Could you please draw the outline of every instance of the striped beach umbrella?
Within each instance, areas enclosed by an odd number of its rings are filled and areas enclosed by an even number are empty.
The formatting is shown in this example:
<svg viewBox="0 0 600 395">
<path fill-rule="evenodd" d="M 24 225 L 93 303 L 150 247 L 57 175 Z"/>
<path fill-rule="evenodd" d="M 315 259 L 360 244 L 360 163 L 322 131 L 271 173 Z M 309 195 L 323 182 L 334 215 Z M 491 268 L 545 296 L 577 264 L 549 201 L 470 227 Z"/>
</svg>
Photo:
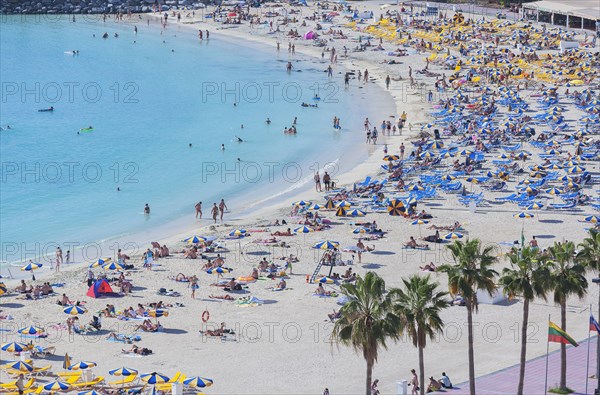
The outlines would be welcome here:
<svg viewBox="0 0 600 395">
<path fill-rule="evenodd" d="M 206 238 L 201 236 L 194 235 L 184 239 L 183 241 L 192 244 L 196 244 L 207 241 L 206 240 Z"/>
<path fill-rule="evenodd" d="M 444 239 L 449 240 L 453 240 L 463 238 L 463 234 L 454 232 L 453 232 L 446 234 L 444 237 Z"/>
<path fill-rule="evenodd" d="M 336 205 L 337 208 L 343 208 L 347 209 L 347 208 L 351 207 L 352 204 L 349 202 L 345 200 L 338 202 Z"/>
<path fill-rule="evenodd" d="M 0 296 L 5 294 L 9 291 L 8 290 L 5 284 L 1 282 L 0 283 Z"/>
<path fill-rule="evenodd" d="M 521 213 L 513 214 L 514 218 L 518 218 L 525 219 L 533 218 L 534 216 L 533 214 L 526 212 L 519 212 Z"/>
<path fill-rule="evenodd" d="M 109 258 L 103 259 L 101 258 L 93 262 L 89 265 L 89 268 L 99 267 L 104 265 L 112 260 L 113 259 Z"/>
<path fill-rule="evenodd" d="M 366 213 L 358 209 L 354 209 L 349 211 L 346 213 L 346 216 L 357 217 L 363 217 L 367 214 Z"/>
<path fill-rule="evenodd" d="M 406 208 L 405 203 L 398 199 L 393 199 L 393 201 L 392 199 L 387 207 L 388 213 L 388 214 L 392 216 L 401 216 L 405 215 L 407 209 Z"/>
<path fill-rule="evenodd" d="M 579 189 L 580 187 L 580 185 L 572 181 L 569 181 L 569 182 L 565 184 L 567 188 L 568 187 L 574 189 Z"/>
<path fill-rule="evenodd" d="M 545 167 L 545 169 L 552 170 L 559 170 L 563 168 L 561 165 L 555 163 L 550 165 L 549 165 Z"/>
<path fill-rule="evenodd" d="M 326 202 L 324 206 L 326 210 L 327 209 L 330 210 L 335 209 L 335 207 L 336 207 L 334 202 L 330 197 Z"/>
<path fill-rule="evenodd" d="M 101 267 L 105 270 L 124 270 L 124 266 L 123 266 L 117 262 L 110 262 L 105 264 Z"/>
<path fill-rule="evenodd" d="M 339 242 L 336 241 L 324 240 L 317 243 L 312 247 L 315 249 L 328 250 L 332 249 L 340 247 L 339 246 Z"/>
<path fill-rule="evenodd" d="M 393 161 L 398 160 L 400 159 L 398 155 L 387 155 L 383 157 L 384 162 L 385 161 Z"/>
<path fill-rule="evenodd" d="M 328 277 L 322 277 L 316 282 L 323 284 L 332 284 L 336 282 L 332 279 Z"/>
<path fill-rule="evenodd" d="M 212 269 L 208 269 L 206 272 L 209 274 L 215 274 L 213 273 L 221 274 L 228 273 L 232 270 L 231 269 L 220 267 L 219 267 Z"/>
<path fill-rule="evenodd" d="M 33 366 L 30 364 L 23 361 L 17 361 L 15 362 L 9 363 L 3 366 L 21 372 L 29 372 L 33 371 Z"/>
<path fill-rule="evenodd" d="M 323 206 L 315 203 L 316 204 L 312 204 L 309 208 L 311 210 L 319 210 L 323 208 Z"/>
<path fill-rule="evenodd" d="M 228 234 L 228 236 L 233 237 L 242 236 L 246 234 L 247 232 L 247 230 L 243 229 L 236 229 L 232 231 Z"/>
<path fill-rule="evenodd" d="M 292 203 L 292 206 L 301 206 L 299 207 L 309 206 L 311 203 L 311 201 L 300 200 Z"/>
<path fill-rule="evenodd" d="M 56 381 L 45 384 L 43 387 L 44 390 L 52 392 L 61 391 L 66 391 L 70 389 L 71 385 L 67 383 L 62 381 L 56 380 Z"/>
<path fill-rule="evenodd" d="M 89 390 L 91 391 L 83 391 L 76 393 L 79 395 L 103 395 L 103 394 L 94 390 Z"/>
<path fill-rule="evenodd" d="M 570 174 L 572 174 L 581 173 L 586 171 L 586 169 L 580 166 L 573 166 L 566 171 Z"/>
<path fill-rule="evenodd" d="M 440 149 L 444 147 L 444 146 L 443 142 L 439 141 L 436 141 L 432 143 L 430 147 L 432 149 Z"/>
<path fill-rule="evenodd" d="M 22 271 L 32 271 L 40 268 L 44 265 L 43 264 L 31 262 L 26 265 L 22 267 L 21 268 Z"/>
<path fill-rule="evenodd" d="M 546 155 L 559 155 L 562 153 L 559 150 L 555 149 L 550 149 L 545 152 Z"/>
<path fill-rule="evenodd" d="M 198 377 L 193 377 L 185 380 L 183 381 L 184 385 L 194 387 L 204 388 L 205 387 L 209 387 L 213 384 L 213 380 L 208 378 Z"/>
<path fill-rule="evenodd" d="M 559 195 L 563 193 L 563 191 L 557 188 L 553 188 L 555 187 L 547 189 L 546 190 L 545 192 L 551 195 Z"/>
<path fill-rule="evenodd" d="M 343 217 L 346 216 L 346 211 L 343 207 L 339 207 L 336 209 L 336 213 L 335 215 L 339 217 Z"/>
<path fill-rule="evenodd" d="M 414 221 L 410 224 L 415 225 L 420 225 L 427 224 L 430 222 L 426 220 L 424 220 L 419 219 Z"/>
<path fill-rule="evenodd" d="M 441 177 L 441 180 L 446 181 L 451 181 L 457 178 L 451 175 L 445 175 Z"/>
<path fill-rule="evenodd" d="M 134 376 L 138 374 L 138 371 L 134 369 L 123 367 L 115 369 L 109 371 L 109 374 L 116 376 Z"/>
<path fill-rule="evenodd" d="M 584 220 L 585 222 L 596 223 L 600 222 L 600 217 L 595 215 L 590 215 L 592 216 L 585 217 Z"/>
<path fill-rule="evenodd" d="M 45 331 L 44 329 L 40 327 L 30 326 L 29 327 L 25 327 L 18 330 L 18 333 L 26 335 L 39 335 L 44 333 Z"/>
<path fill-rule="evenodd" d="M 422 186 L 417 184 L 412 184 L 414 185 L 410 185 L 405 188 L 406 191 L 422 191 L 426 189 Z"/>
<path fill-rule="evenodd" d="M 90 369 L 98 365 L 94 362 L 86 361 L 80 361 L 79 363 L 73 364 L 68 367 L 68 370 L 85 370 Z"/>
<path fill-rule="evenodd" d="M 526 209 L 529 210 L 538 210 L 544 207 L 544 205 L 540 203 L 535 202 L 535 203 L 529 205 Z"/>
<path fill-rule="evenodd" d="M 367 233 L 367 228 L 363 227 L 358 227 L 353 230 L 354 235 L 355 234 L 362 234 Z"/>
<path fill-rule="evenodd" d="M 164 309 L 156 309 L 148 311 L 148 315 L 151 317 L 157 318 L 165 316 L 163 317 L 165 317 L 169 315 L 169 311 Z"/>
<path fill-rule="evenodd" d="M 295 228 L 294 231 L 296 233 L 309 233 L 314 231 L 314 229 L 306 226 L 302 226 L 302 227 Z"/>
<path fill-rule="evenodd" d="M 141 380 L 149 384 L 156 384 L 168 382 L 170 380 L 169 377 L 159 373 L 154 372 L 152 373 L 143 374 L 140 376 Z"/>
<path fill-rule="evenodd" d="M 11 353 L 19 353 L 27 350 L 30 348 L 27 344 L 16 342 L 12 342 L 6 343 L 2 345 L 1 350 L 4 351 Z"/>
<path fill-rule="evenodd" d="M 63 312 L 70 315 L 77 315 L 86 313 L 88 311 L 84 307 L 75 305 L 71 305 L 73 306 L 69 306 L 63 309 Z"/>
</svg>

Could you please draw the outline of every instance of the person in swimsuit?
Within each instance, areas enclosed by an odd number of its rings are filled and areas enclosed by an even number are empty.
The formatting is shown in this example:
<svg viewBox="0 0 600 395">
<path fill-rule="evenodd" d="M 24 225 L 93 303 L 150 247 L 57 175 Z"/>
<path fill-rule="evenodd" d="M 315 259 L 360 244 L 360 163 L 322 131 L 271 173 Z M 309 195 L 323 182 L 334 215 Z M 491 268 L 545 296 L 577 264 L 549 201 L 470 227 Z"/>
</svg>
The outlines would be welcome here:
<svg viewBox="0 0 600 395">
<path fill-rule="evenodd" d="M 214 203 L 214 204 L 211 211 L 213 218 L 215 224 L 217 221 L 217 217 L 219 212 L 219 208 L 218 208 L 216 203 Z"/>
<path fill-rule="evenodd" d="M 202 219 L 202 203 L 200 200 L 195 206 L 196 215 L 196 219 Z"/>
</svg>

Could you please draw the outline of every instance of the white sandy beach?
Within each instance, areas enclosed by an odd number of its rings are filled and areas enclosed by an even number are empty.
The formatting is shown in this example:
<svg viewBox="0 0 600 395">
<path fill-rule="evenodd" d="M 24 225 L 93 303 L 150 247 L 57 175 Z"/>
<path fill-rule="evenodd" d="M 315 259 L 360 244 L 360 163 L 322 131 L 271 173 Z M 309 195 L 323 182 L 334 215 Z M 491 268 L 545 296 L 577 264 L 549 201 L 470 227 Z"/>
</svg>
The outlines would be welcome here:
<svg viewBox="0 0 600 395">
<path fill-rule="evenodd" d="M 89 313 L 80 316 L 84 324 L 108 303 L 114 304 L 117 310 L 152 302 L 181 303 L 182 307 L 169 308 L 169 316 L 158 318 L 165 330 L 157 333 L 139 333 L 142 339 L 138 344 L 153 351 L 152 355 L 136 358 L 125 356 L 120 350 L 131 345 L 107 341 L 108 332 L 129 333 L 137 322 L 103 318 L 101 334 L 69 335 L 63 325 L 67 317 L 55 303 L 57 297 L 32 301 L 20 299 L 15 293 L 0 298 L 2 314 L 9 314 L 13 319 L 0 321 L 2 343 L 22 340 L 15 330 L 34 323 L 47 329 L 48 338 L 36 340 L 36 344 L 56 347 L 56 355 L 48 361 L 35 359 L 36 367 L 50 363 L 55 371 L 62 371 L 62 356 L 67 352 L 73 361 L 89 360 L 97 363 L 94 374 L 112 380 L 107 371 L 122 366 L 170 375 L 180 371 L 189 376 L 210 377 L 215 383 L 206 393 L 235 394 L 318 394 L 327 386 L 333 395 L 363 393 L 365 370 L 364 358 L 348 348 L 335 346 L 329 341 L 332 325 L 326 315 L 339 308 L 335 298 L 314 297 L 315 284 L 307 284 L 306 276 L 312 274 L 321 252 L 310 248 L 320 240 L 336 240 L 343 246 L 356 245 L 358 238 L 352 231 L 355 223 L 376 220 L 379 228 L 388 233 L 382 239 L 364 242 L 376 249 L 351 266 L 359 276 L 372 269 L 385 279 L 388 287 L 401 286 L 401 277 L 420 272 L 419 267 L 431 261 L 439 264 L 453 262 L 443 244 L 432 244 L 432 250 L 406 250 L 401 248 L 410 236 L 431 235 L 430 225 L 412 226 L 409 220 L 380 213 L 369 213 L 363 218 L 336 218 L 334 210 L 319 213 L 335 223 L 329 230 L 282 238 L 290 248 L 261 246 L 252 240 L 268 237 L 268 232 L 255 232 L 242 240 L 223 240 L 225 265 L 234 269 L 232 277 L 247 276 L 263 257 L 273 261 L 293 253 L 299 257 L 284 291 L 276 292 L 270 290 L 277 280 L 260 280 L 248 286 L 248 294 L 231 294 L 235 297 L 250 295 L 265 301 L 262 306 L 240 307 L 235 302 L 210 300 L 208 295 L 225 295 L 224 291 L 211 285 L 218 278 L 200 270 L 205 261 L 184 259 L 181 253 L 157 260 L 158 266 L 151 271 L 143 269 L 140 257 L 136 256 L 130 261 L 137 267 L 125 276 L 133 282 L 133 293 L 122 297 L 93 299 L 85 296 L 87 265 L 72 265 L 55 274 L 46 269 L 36 272 L 37 279 L 65 285 L 54 290 L 74 300 L 84 300 Z M 334 30 L 342 30 L 350 37 L 332 42 L 340 55 L 334 69 L 334 80 L 343 86 L 343 70 L 368 70 L 373 82 L 385 88 L 386 74 L 393 78 L 389 92 L 397 108 L 396 114 L 366 114 L 378 128 L 381 120 L 406 112 L 414 130 L 405 129 L 402 136 L 381 136 L 369 159 L 351 171 L 336 177 L 336 184 L 349 187 L 369 175 L 381 180 L 387 176 L 381 168 L 384 143 L 391 154 L 397 154 L 400 143 L 404 142 L 409 153 L 422 124 L 430 121 L 427 112 L 432 110 L 424 95 L 436 80 L 413 73 L 424 67 L 424 54 L 399 57 L 400 65 L 381 64 L 394 44 L 383 42 L 386 51 L 349 52 L 349 58 L 343 58 L 342 47 L 355 48 L 358 33 L 344 26 L 346 21 L 338 18 Z M 417 207 L 434 215 L 429 224 L 450 225 L 458 220 L 470 236 L 497 246 L 499 258 L 496 271 L 508 265 L 503 256 L 509 249 L 506 244 L 520 239 L 522 225 L 527 242 L 535 234 L 542 250 L 556 241 L 582 241 L 590 224 L 581 223 L 583 216 L 595 214 L 589 205 L 574 213 L 541 209 L 534 219 L 523 221 L 512 216 L 521 210 L 514 204 L 480 207 L 473 213 L 458 201 L 457 195 L 441 194 L 442 198 L 424 201 Z M 475 318 L 475 371 L 478 376 L 517 364 L 519 360 L 522 302 L 516 300 L 500 305 L 481 304 Z M 154 240 L 169 246 L 172 253 L 185 247 L 182 239 L 192 234 L 223 237 L 233 229 L 280 231 L 297 227 L 299 219 L 290 217 L 291 203 L 301 199 L 324 203 L 323 197 L 309 184 L 295 195 L 262 204 L 249 216 L 237 217 L 242 208 L 230 207 L 223 224 L 213 226 L 210 220 L 195 221 L 190 214 L 189 227 Z M 439 340 L 429 343 L 425 351 L 426 377 L 440 375 L 444 370 L 456 384 L 466 381 L 468 376 L 466 313 L 465 308 L 454 306 L 442 312 L 446 328 Z M 395 393 L 397 380 L 409 378 L 410 369 L 418 367 L 417 349 L 405 339 L 381 352 L 374 371 L 382 393 Z M 241 43 L 250 40 L 273 46 L 274 57 L 276 41 L 281 41 L 281 53 L 287 51 L 288 40 L 282 32 L 279 36 L 266 34 L 269 29 L 250 29 L 246 23 L 230 29 L 221 29 L 218 23 L 200 23 L 198 18 L 182 17 L 190 29 L 210 29 L 211 37 L 226 36 Z M 560 321 L 560 310 L 550 299 L 546 302 L 537 300 L 531 307 L 528 359 L 546 353 L 547 320 Z M 567 332 L 577 340 L 588 338 L 588 307 L 598 302 L 598 289 L 588 274 L 588 294 L 582 299 L 571 298 L 568 304 Z M 202 336 L 198 330 L 207 328 L 201 320 L 204 310 L 210 311 L 209 329 L 223 322 L 236 333 L 225 340 Z M 320 60 L 322 50 L 305 40 L 293 40 L 298 56 Z M 180 283 L 169 279 L 180 273 L 199 276 L 199 288 L 193 301 L 188 283 Z M 350 93 L 369 97 L 369 86 L 352 79 Z M 417 82 L 428 87 L 417 92 L 407 90 L 409 65 Z M 359 9 L 372 10 L 377 16 L 382 12 L 378 2 L 366 2 L 358 4 Z M 158 296 L 158 288 L 178 291 L 182 297 Z M 576 119 L 583 114 L 571 106 L 564 114 L 567 119 Z M 447 288 L 446 275 L 431 273 L 443 290 Z M 293 28 L 303 34 L 315 22 L 305 28 L 298 23 L 282 28 L 283 32 Z M 276 219 L 286 219 L 288 225 L 263 227 Z M 596 197 L 597 185 L 585 186 L 586 193 Z M 597 162 L 585 165 L 597 178 Z M 433 63 L 429 70 L 451 74 Z M 12 289 L 19 281 L 8 279 L 5 284 Z M 364 133 L 362 125 L 353 125 L 356 133 Z M 347 267 L 336 267 L 333 271 L 343 274 Z M 509 184 L 512 188 L 521 180 L 512 178 Z M 2 360 L 13 359 L 8 353 L 2 352 Z M 337 285 L 327 285 L 325 289 L 337 291 Z M 352 260 L 351 254 L 343 253 L 343 260 Z M 0 381 L 7 382 L 8 378 L 2 371 Z M 323 267 L 320 274 L 327 274 L 329 267 Z M 209 218 L 207 206 L 204 215 Z"/>
</svg>

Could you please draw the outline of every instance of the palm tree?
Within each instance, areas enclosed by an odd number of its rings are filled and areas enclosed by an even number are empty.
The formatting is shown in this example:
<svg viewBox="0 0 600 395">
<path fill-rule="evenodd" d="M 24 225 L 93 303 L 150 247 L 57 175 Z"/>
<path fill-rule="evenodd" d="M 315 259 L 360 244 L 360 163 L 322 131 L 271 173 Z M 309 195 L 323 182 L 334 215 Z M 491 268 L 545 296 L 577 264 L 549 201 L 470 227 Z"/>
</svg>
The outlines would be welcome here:
<svg viewBox="0 0 600 395">
<path fill-rule="evenodd" d="M 390 339 L 397 340 L 400 336 L 401 323 L 399 318 L 393 311 L 390 295 L 385 296 L 385 281 L 374 272 L 368 272 L 363 279 L 360 275 L 354 284 L 341 284 L 341 292 L 350 299 L 340 310 L 340 317 L 333 327 L 332 339 L 337 343 L 352 347 L 357 352 L 362 352 L 367 365 L 366 386 L 366 394 L 371 395 L 372 369 L 378 358 L 378 352 L 380 348 L 388 349 L 386 341 Z"/>
<path fill-rule="evenodd" d="M 548 249 L 550 256 L 550 275 L 549 279 L 551 283 L 550 287 L 554 293 L 554 302 L 560 305 L 561 317 L 561 326 L 562 330 L 566 330 L 566 303 L 569 296 L 574 295 L 581 299 L 587 291 L 587 281 L 585 277 L 585 267 L 579 262 L 574 260 L 575 254 L 575 246 L 573 242 L 567 242 L 563 243 L 556 243 Z M 561 360 L 560 389 L 566 390 L 566 344 L 561 343 Z"/>
<path fill-rule="evenodd" d="M 506 255 L 512 267 L 503 269 L 502 275 L 499 280 L 499 285 L 503 286 L 504 292 L 509 298 L 520 297 L 523 299 L 523 318 L 521 334 L 521 347 L 519 380 L 517 392 L 518 395 L 523 395 L 526 360 L 527 332 L 528 327 L 529 305 L 531 301 L 538 297 L 546 299 L 546 293 L 549 287 L 549 272 L 548 267 L 540 255 L 538 248 L 525 247 L 520 251 L 514 248 Z"/>
<path fill-rule="evenodd" d="M 465 302 L 467 313 L 468 335 L 469 379 L 470 394 L 475 395 L 474 351 L 473 346 L 473 312 L 478 310 L 477 291 L 482 290 L 490 294 L 495 290 L 494 278 L 498 273 L 490 267 L 497 261 L 496 256 L 492 255 L 494 249 L 491 245 L 483 247 L 480 240 L 475 239 L 464 242 L 457 240 L 446 247 L 451 251 L 455 265 L 443 265 L 439 267 L 438 271 L 447 273 L 450 293 L 454 295 L 460 294 Z"/>
<path fill-rule="evenodd" d="M 592 229 L 590 229 L 589 234 L 590 237 L 584 239 L 582 243 L 579 244 L 580 250 L 577 256 L 577 261 L 578 261 L 585 265 L 588 270 L 594 270 L 600 273 L 600 231 Z"/>
<path fill-rule="evenodd" d="M 402 328 L 412 340 L 414 346 L 418 348 L 419 355 L 420 391 L 421 395 L 425 395 L 424 349 L 426 345 L 427 338 L 433 339 L 443 328 L 443 322 L 439 315 L 442 310 L 450 305 L 445 297 L 448 292 L 442 292 L 437 290 L 439 283 L 430 281 L 430 275 L 424 277 L 417 275 L 413 275 L 406 279 L 402 280 L 404 285 L 403 289 L 396 289 L 390 290 L 393 300 L 395 312 L 400 319 L 402 324 Z"/>
</svg>

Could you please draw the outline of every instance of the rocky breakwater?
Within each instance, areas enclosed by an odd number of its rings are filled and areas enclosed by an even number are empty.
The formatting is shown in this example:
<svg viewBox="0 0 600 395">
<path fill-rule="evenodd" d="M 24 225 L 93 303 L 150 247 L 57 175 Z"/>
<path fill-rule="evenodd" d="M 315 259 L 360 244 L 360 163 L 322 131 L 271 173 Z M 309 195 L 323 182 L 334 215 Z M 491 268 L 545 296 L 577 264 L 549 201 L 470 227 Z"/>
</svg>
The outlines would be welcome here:
<svg viewBox="0 0 600 395">
<path fill-rule="evenodd" d="M 145 12 L 151 12 L 153 4 L 159 5 L 162 11 L 167 11 L 172 9 L 197 8 L 203 7 L 202 5 L 188 0 L 120 0 L 112 0 L 108 2 L 105 0 L 24 0 L 0 0 L 0 13 L 5 14 L 90 14 L 123 13 L 132 12 L 136 13 Z"/>
</svg>

